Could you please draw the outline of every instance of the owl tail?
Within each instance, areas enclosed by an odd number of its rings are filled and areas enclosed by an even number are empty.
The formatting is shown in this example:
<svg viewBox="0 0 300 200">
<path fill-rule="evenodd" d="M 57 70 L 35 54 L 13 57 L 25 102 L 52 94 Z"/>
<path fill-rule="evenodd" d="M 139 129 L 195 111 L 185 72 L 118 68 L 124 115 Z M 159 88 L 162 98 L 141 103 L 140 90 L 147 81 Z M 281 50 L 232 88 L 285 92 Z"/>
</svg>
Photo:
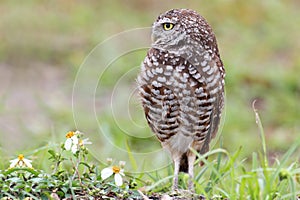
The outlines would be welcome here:
<svg viewBox="0 0 300 200">
<path fill-rule="evenodd" d="M 188 172 L 188 168 L 189 168 L 188 164 L 188 160 L 187 153 L 184 153 L 181 158 L 180 163 L 179 172 L 189 173 Z"/>
<path fill-rule="evenodd" d="M 181 158 L 180 163 L 179 172 L 189 173 L 188 172 L 189 166 L 188 162 L 188 158 L 187 153 L 184 153 Z M 199 166 L 203 166 L 204 164 L 203 160 L 202 162 L 201 160 L 199 163 Z M 207 159 L 207 157 L 204 158 Z"/>
</svg>

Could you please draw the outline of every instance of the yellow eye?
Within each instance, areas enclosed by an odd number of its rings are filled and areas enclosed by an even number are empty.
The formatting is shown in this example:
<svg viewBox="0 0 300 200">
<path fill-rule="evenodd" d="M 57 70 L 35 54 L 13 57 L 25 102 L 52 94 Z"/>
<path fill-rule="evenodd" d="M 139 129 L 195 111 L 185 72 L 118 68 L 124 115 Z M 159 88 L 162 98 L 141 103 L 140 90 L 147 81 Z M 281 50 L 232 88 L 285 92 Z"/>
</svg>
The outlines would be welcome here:
<svg viewBox="0 0 300 200">
<path fill-rule="evenodd" d="M 163 26 L 164 30 L 168 31 L 169 30 L 173 29 L 174 25 L 175 24 L 169 23 L 163 23 Z"/>
</svg>

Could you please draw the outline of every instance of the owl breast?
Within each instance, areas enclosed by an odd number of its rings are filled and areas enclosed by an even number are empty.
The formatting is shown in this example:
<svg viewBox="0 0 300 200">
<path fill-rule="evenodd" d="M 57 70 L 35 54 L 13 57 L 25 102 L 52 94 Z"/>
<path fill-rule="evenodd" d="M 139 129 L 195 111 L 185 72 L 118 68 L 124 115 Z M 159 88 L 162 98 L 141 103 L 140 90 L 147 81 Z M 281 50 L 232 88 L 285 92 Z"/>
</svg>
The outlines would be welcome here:
<svg viewBox="0 0 300 200">
<path fill-rule="evenodd" d="M 139 89 L 146 118 L 148 123 L 152 130 L 165 147 L 172 151 L 183 153 L 187 151 L 190 146 L 199 151 L 213 125 L 212 122 L 220 113 L 214 113 L 215 106 L 221 106 L 216 104 L 222 91 L 222 87 L 216 79 L 221 79 L 221 75 L 216 64 L 209 65 L 210 61 L 209 59 L 199 62 L 199 66 L 202 64 L 206 66 L 200 68 L 190 63 L 184 58 L 169 52 L 153 48 L 149 50 L 142 65 L 142 69 L 138 79 Z"/>
</svg>

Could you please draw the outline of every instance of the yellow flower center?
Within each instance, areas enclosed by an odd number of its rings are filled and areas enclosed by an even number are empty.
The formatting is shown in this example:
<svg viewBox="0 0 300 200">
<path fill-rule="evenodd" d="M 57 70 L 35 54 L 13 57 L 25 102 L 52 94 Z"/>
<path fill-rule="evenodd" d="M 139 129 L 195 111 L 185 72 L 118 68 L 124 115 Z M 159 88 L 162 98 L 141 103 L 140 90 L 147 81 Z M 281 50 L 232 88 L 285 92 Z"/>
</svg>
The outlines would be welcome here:
<svg viewBox="0 0 300 200">
<path fill-rule="evenodd" d="M 121 167 L 115 166 L 112 167 L 113 173 L 115 173 L 116 174 L 120 172 L 121 169 L 119 168 Z"/>
<path fill-rule="evenodd" d="M 74 136 L 75 133 L 73 131 L 69 131 L 66 135 L 66 138 L 70 138 Z"/>
<path fill-rule="evenodd" d="M 24 155 L 23 154 L 19 154 L 18 156 L 18 160 L 22 161 L 24 159 Z"/>
</svg>

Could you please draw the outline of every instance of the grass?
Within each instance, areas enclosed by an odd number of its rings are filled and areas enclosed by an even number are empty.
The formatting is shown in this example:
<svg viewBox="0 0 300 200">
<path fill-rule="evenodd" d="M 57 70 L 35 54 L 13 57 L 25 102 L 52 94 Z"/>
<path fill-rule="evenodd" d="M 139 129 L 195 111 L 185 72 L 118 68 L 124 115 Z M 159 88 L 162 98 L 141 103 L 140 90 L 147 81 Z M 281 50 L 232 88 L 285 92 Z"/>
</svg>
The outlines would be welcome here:
<svg viewBox="0 0 300 200">
<path fill-rule="evenodd" d="M 22 199 L 26 198 L 37 199 L 47 199 L 51 198 L 56 199 L 64 198 L 79 199 L 88 199 L 92 198 L 105 199 L 135 199 L 160 198 L 164 195 L 178 199 L 189 199 L 193 198 L 210 199 L 293 199 L 300 195 L 300 170 L 299 163 L 293 160 L 293 156 L 300 145 L 300 140 L 296 141 L 282 157 L 272 164 L 268 162 L 267 146 L 265 142 L 265 136 L 263 127 L 257 111 L 253 103 L 253 108 L 261 139 L 261 151 L 252 153 L 251 168 L 245 163 L 246 159 L 240 156 L 242 147 L 235 152 L 231 153 L 222 148 L 214 149 L 203 155 L 199 155 L 195 150 L 194 152 L 200 158 L 194 163 L 204 162 L 204 167 L 200 168 L 196 174 L 194 179 L 195 189 L 195 194 L 186 191 L 188 175 L 181 173 L 179 184 L 179 191 L 171 191 L 172 176 L 173 172 L 170 164 L 161 176 L 161 169 L 154 172 L 146 172 L 135 174 L 125 170 L 124 184 L 118 187 L 112 178 L 107 179 L 102 177 L 101 171 L 105 167 L 94 160 L 88 152 L 88 145 L 77 145 L 77 152 L 69 153 L 67 147 L 62 144 L 58 151 L 46 148 L 35 151 L 35 154 L 39 154 L 44 151 L 48 151 L 49 160 L 51 164 L 52 172 L 48 173 L 40 169 L 32 168 L 23 163 L 20 167 L 20 163 L 5 170 L 0 170 L 0 175 L 1 199 Z M 80 133 L 76 136 L 79 140 L 83 140 L 84 134 Z M 114 164 L 110 159 L 108 165 L 121 167 Z M 138 161 L 131 157 L 131 162 L 136 164 Z M 129 155 L 132 150 L 128 147 Z"/>
<path fill-rule="evenodd" d="M 147 126 L 138 102 L 129 101 L 126 93 L 131 93 L 138 68 L 146 53 L 146 49 L 130 53 L 117 58 L 105 72 L 97 84 L 98 77 L 105 67 L 98 64 L 107 54 L 88 57 L 90 51 L 97 45 L 113 35 L 130 29 L 149 26 L 159 13 L 174 7 L 186 7 L 195 9 L 207 18 L 216 33 L 222 57 L 227 72 L 226 79 L 226 122 L 223 127 L 224 147 L 232 151 L 242 144 L 247 144 L 240 153 L 245 156 L 251 156 L 251 150 L 259 147 L 254 133 L 256 129 L 252 115 L 251 104 L 254 99 L 258 99 L 261 115 L 263 116 L 267 142 L 271 153 L 276 155 L 286 151 L 300 130 L 298 120 L 300 118 L 298 73 L 300 61 L 298 57 L 299 45 L 296 39 L 300 33 L 298 11 L 298 4 L 291 0 L 286 4 L 273 1 L 261 2 L 257 0 L 247 3 L 231 1 L 199 2 L 176 2 L 172 4 L 153 1 L 148 7 L 138 1 L 133 1 L 129 4 L 124 3 L 91 1 L 91 4 L 65 2 L 58 7 L 50 3 L 43 4 L 33 0 L 21 6 L 15 1 L 3 1 L 0 9 L 7 11 L 1 13 L 1 26 L 3 41 L 0 50 L 2 75 L 1 80 L 0 112 L 3 117 L 1 135 L 2 139 L 3 154 L 9 157 L 31 145 L 32 140 L 37 147 L 47 144 L 50 138 L 63 137 L 57 134 L 77 127 L 86 132 L 101 134 L 90 105 L 95 103 L 89 96 L 94 96 L 94 88 L 98 86 L 95 96 L 97 105 L 97 118 L 123 140 L 124 126 L 127 132 L 135 132 L 134 136 L 151 134 L 150 130 L 137 127 L 132 121 L 143 127 Z M 72 110 L 72 88 L 81 64 L 89 70 L 81 78 L 81 87 L 76 96 L 76 110 Z M 113 58 L 117 50 L 123 47 L 131 47 L 139 37 L 126 38 L 121 45 L 115 44 L 107 44 L 104 52 L 109 52 Z M 116 96 L 113 104 L 119 111 L 116 116 L 112 116 L 111 97 L 114 88 L 124 96 Z M 158 149 L 159 145 L 153 137 L 147 146 Z M 128 137 L 129 144 L 138 144 L 136 138 Z M 19 98 L 27 102 L 21 106 L 14 102 Z M 150 35 L 145 33 L 143 44 L 150 40 Z M 126 115 L 127 111 L 121 108 L 129 109 L 132 115 L 132 120 Z M 139 146 L 131 145 L 132 149 L 142 150 Z M 121 130 L 115 131 L 117 121 Z M 5 133 L 10 133 L 16 137 L 8 137 Z M 111 143 L 119 143 L 121 140 L 116 139 Z M 76 119 L 73 118 L 74 111 Z"/>
<path fill-rule="evenodd" d="M 249 169 L 245 157 L 244 159 L 240 156 L 241 148 L 235 152 L 231 153 L 221 148 L 212 150 L 204 155 L 198 155 L 201 161 L 205 163 L 204 167 L 195 177 L 196 193 L 201 194 L 208 199 L 294 199 L 300 194 L 299 189 L 299 171 L 300 173 L 299 163 L 293 159 L 297 150 L 300 145 L 300 140 L 297 140 L 282 157 L 272 164 L 269 164 L 264 131 L 260 118 L 256 109 L 254 108 L 255 117 L 259 130 L 261 141 L 261 151 L 255 152 L 252 153 L 251 167 Z M 171 180 L 172 176 L 170 176 L 164 179 L 153 179 L 157 181 L 151 188 L 156 187 L 161 189 L 166 182 Z M 203 159 L 208 156 L 209 157 L 215 157 L 215 159 L 210 160 Z M 185 190 L 186 184 L 182 183 L 181 187 Z M 192 198 L 189 196 L 180 196 L 180 198 Z M 182 179 L 187 179 L 187 177 L 182 177 Z"/>
</svg>

